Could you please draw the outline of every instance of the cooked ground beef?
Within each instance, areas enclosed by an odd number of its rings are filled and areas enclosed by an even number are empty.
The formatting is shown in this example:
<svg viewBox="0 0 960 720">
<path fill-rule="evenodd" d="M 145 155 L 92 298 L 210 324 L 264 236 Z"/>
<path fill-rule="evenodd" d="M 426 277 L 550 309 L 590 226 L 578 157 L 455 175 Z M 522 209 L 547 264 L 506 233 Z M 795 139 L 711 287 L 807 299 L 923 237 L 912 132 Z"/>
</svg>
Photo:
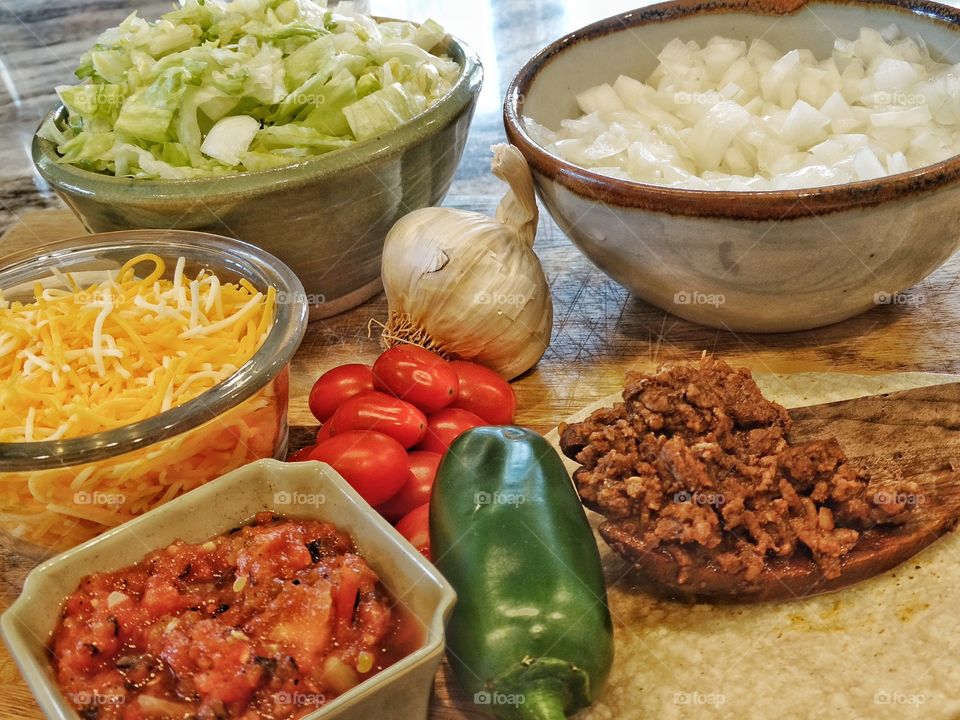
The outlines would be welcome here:
<svg viewBox="0 0 960 720">
<path fill-rule="evenodd" d="M 792 424 L 785 408 L 764 398 L 747 368 L 735 370 L 722 361 L 704 356 L 698 366 L 663 367 L 654 375 L 628 373 L 622 403 L 595 412 L 583 422 L 561 426 L 562 452 L 582 465 L 573 476 L 583 503 L 607 517 L 606 528 L 627 529 L 637 540 L 632 551 L 667 547 L 683 567 L 707 551 L 718 568 L 751 581 L 760 576 L 766 558 L 808 552 L 829 579 L 841 575 L 841 558 L 855 546 L 862 531 L 879 523 L 902 523 L 909 508 L 900 504 L 877 504 L 868 473 L 850 463 L 836 440 L 831 438 L 791 445 L 786 438 Z"/>
</svg>

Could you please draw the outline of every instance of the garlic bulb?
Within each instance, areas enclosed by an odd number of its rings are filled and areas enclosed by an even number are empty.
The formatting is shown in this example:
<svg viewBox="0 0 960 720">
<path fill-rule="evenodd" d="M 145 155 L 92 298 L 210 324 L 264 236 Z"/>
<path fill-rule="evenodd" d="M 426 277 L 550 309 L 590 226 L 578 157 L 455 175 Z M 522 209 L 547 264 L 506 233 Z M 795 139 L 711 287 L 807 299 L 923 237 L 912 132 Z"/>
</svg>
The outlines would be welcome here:
<svg viewBox="0 0 960 720">
<path fill-rule="evenodd" d="M 545 274 L 532 247 L 536 232 L 538 213 L 531 173 L 521 153 L 512 145 L 495 145 L 491 171 L 511 187 L 498 206 L 495 219 L 464 210 L 432 207 L 416 210 L 401 218 L 386 236 L 382 259 L 382 279 L 388 303 L 389 319 L 382 335 L 387 346 L 412 341 L 448 357 L 475 361 L 488 366 L 506 378 L 516 377 L 536 364 L 549 344 L 552 327 L 552 300 Z"/>
</svg>

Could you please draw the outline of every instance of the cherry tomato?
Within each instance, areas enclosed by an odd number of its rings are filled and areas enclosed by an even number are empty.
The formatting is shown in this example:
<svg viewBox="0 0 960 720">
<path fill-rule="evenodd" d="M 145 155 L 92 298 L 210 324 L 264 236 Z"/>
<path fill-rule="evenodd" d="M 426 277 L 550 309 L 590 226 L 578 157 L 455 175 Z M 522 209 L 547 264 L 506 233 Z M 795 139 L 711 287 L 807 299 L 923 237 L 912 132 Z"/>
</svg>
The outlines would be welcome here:
<svg viewBox="0 0 960 720">
<path fill-rule="evenodd" d="M 429 522 L 429 503 L 416 508 L 402 518 L 396 525 L 396 530 L 421 553 L 429 560 L 431 558 L 430 551 Z"/>
<path fill-rule="evenodd" d="M 444 408 L 428 417 L 428 427 L 426 435 L 416 449 L 443 454 L 457 437 L 470 428 L 481 426 L 488 424 L 481 417 L 469 411 L 458 408 Z"/>
<path fill-rule="evenodd" d="M 456 372 L 449 362 L 422 347 L 404 344 L 389 349 L 379 356 L 373 367 L 373 380 L 375 388 L 411 403 L 427 414 L 434 412 L 450 404 L 456 399 L 459 383 Z"/>
<path fill-rule="evenodd" d="M 331 425 L 329 421 L 321 426 L 316 436 L 315 445 L 318 445 L 331 437 L 332 437 L 331 430 Z"/>
<path fill-rule="evenodd" d="M 409 473 L 407 454 L 403 447 L 394 439 L 385 434 L 373 431 L 347 431 L 318 444 L 310 454 L 309 459 L 329 463 L 370 505 L 379 505 L 395 495 L 407 480 Z"/>
<path fill-rule="evenodd" d="M 409 477 L 407 481 L 397 494 L 385 503 L 377 508 L 378 512 L 387 519 L 393 521 L 399 520 L 418 506 L 429 503 L 433 485 L 437 470 L 442 457 L 439 453 L 420 451 L 409 452 Z"/>
<path fill-rule="evenodd" d="M 459 381 L 458 397 L 452 406 L 473 412 L 492 425 L 508 425 L 513 423 L 516 406 L 516 395 L 511 385 L 495 372 L 484 366 L 475 363 L 463 361 L 452 361 L 451 364 L 457 373 Z"/>
<path fill-rule="evenodd" d="M 375 430 L 393 437 L 405 448 L 409 448 L 421 441 L 426 433 L 427 422 L 426 417 L 421 411 L 408 402 L 384 393 L 374 391 L 361 393 L 346 400 L 336 411 L 324 427 L 329 427 L 332 436 L 351 430 Z"/>
<path fill-rule="evenodd" d="M 362 391 L 374 389 L 372 371 L 370 366 L 361 364 L 346 364 L 332 368 L 319 377 L 311 390 L 309 398 L 309 407 L 314 416 L 321 422 L 326 422 L 344 401 Z"/>
<path fill-rule="evenodd" d="M 293 452 L 295 453 L 290 454 L 287 460 L 289 462 L 299 462 L 309 460 L 309 455 L 316 445 L 310 445 Z"/>
</svg>

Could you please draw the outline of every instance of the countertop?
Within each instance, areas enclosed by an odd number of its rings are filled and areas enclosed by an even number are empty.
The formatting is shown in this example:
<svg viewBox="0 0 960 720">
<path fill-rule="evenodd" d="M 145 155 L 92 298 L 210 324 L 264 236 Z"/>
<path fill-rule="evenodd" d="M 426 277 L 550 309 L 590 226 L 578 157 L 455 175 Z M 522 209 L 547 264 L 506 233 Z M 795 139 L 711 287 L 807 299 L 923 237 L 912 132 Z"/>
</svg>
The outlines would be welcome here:
<svg viewBox="0 0 960 720">
<path fill-rule="evenodd" d="M 544 432 L 579 409 L 619 389 L 628 368 L 650 368 L 663 361 L 695 361 L 704 350 L 759 372 L 819 371 L 860 372 L 921 371 L 960 374 L 960 293 L 960 255 L 955 257 L 912 291 L 924 298 L 922 303 L 880 306 L 850 321 L 813 331 L 778 335 L 745 335 L 695 326 L 638 300 L 586 261 L 544 212 L 535 246 L 551 284 L 555 307 L 552 344 L 536 370 L 516 382 L 519 422 Z M 119 0 L 0 0 L 0 232 L 15 227 L 40 242 L 81 231 L 69 215 L 29 212 L 63 206 L 33 171 L 29 151 L 31 137 L 43 114 L 54 104 L 54 86 L 71 81 L 75 62 L 103 28 L 116 24 L 134 8 L 153 18 L 170 6 L 170 1 L 126 2 Z M 504 139 L 501 117 L 502 94 L 516 71 L 536 51 L 568 31 L 639 4 L 634 0 L 475 0 L 464 2 L 433 0 L 371 0 L 374 14 L 420 20 L 431 16 L 475 48 L 485 65 L 486 79 L 462 165 L 446 199 L 446 205 L 491 212 L 504 189 L 489 173 L 489 146 Z M 342 362 L 370 362 L 378 353 L 378 339 L 369 335 L 368 321 L 387 317 L 382 294 L 345 315 L 312 323 L 292 368 L 290 424 L 307 428 L 313 423 L 305 402 L 312 381 L 323 371 Z M 36 718 L 40 715 L 8 654 L 0 648 L 0 718 Z M 0 607 L 5 607 L 18 593 L 29 563 L 0 550 Z M 441 676 L 432 718 L 478 717 Z"/>
</svg>

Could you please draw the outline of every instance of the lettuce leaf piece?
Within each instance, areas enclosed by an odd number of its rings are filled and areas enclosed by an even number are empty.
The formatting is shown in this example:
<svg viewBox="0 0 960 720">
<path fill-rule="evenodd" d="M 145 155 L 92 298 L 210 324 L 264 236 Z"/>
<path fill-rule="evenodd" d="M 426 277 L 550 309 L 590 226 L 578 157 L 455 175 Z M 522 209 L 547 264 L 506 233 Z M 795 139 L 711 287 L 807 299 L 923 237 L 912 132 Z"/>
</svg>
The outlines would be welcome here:
<svg viewBox="0 0 960 720">
<path fill-rule="evenodd" d="M 187 148 L 184 144 L 176 142 L 168 142 L 162 144 L 160 151 L 157 154 L 159 159 L 173 166 L 186 167 L 191 166 L 192 162 L 191 156 Z"/>
<path fill-rule="evenodd" d="M 352 140 L 327 135 L 315 129 L 294 123 L 289 123 L 285 125 L 272 126 L 261 129 L 257 134 L 251 149 L 256 150 L 273 150 L 281 148 L 297 148 L 308 147 L 315 151 L 324 152 L 349 146 Z"/>
<path fill-rule="evenodd" d="M 432 19 L 426 19 L 416 30 L 412 39 L 414 44 L 427 51 L 431 50 L 444 40 L 447 34 L 441 25 Z"/>
<path fill-rule="evenodd" d="M 231 102 L 231 109 L 237 104 L 237 100 L 226 95 L 214 87 L 203 87 L 189 86 L 185 91 L 176 115 L 175 136 L 193 162 L 198 164 L 204 162 L 200 149 L 203 139 L 198 114 L 201 106 L 221 100 Z M 219 120 L 222 116 L 210 119 Z"/>
<path fill-rule="evenodd" d="M 262 151 L 249 151 L 241 154 L 241 163 L 248 171 L 254 171 L 265 170 L 290 165 L 293 160 L 288 156 L 277 153 Z"/>
<path fill-rule="evenodd" d="M 104 119 L 115 120 L 125 99 L 125 88 L 118 85 L 92 83 L 73 86 L 61 86 L 56 89 L 58 96 L 69 111 L 82 116 L 98 117 Z"/>
<path fill-rule="evenodd" d="M 357 68 L 366 65 L 366 61 L 363 57 L 347 54 L 341 54 L 330 58 L 306 81 L 287 95 L 280 104 L 275 112 L 268 117 L 269 122 L 280 124 L 290 121 L 307 105 L 317 106 L 331 101 L 335 97 L 340 98 L 348 85 L 355 99 L 356 76 Z M 332 87 L 327 87 L 332 83 Z"/>
<path fill-rule="evenodd" d="M 357 82 L 353 75 L 345 69 L 341 69 L 319 90 L 317 100 L 302 120 L 302 124 L 327 135 L 353 137 L 349 124 L 343 111 L 347 107 L 357 101 Z"/>
<path fill-rule="evenodd" d="M 89 54 L 89 58 L 96 75 L 106 83 L 119 84 L 123 83 L 127 72 L 132 66 L 130 55 L 120 48 L 95 47 Z"/>
<path fill-rule="evenodd" d="M 345 108 L 343 112 L 354 136 L 359 140 L 370 138 L 388 132 L 426 109 L 426 101 L 423 96 L 409 91 L 404 85 L 395 82 L 361 99 Z"/>
<path fill-rule="evenodd" d="M 125 172 L 116 174 L 140 178 L 183 179 L 205 176 L 212 174 L 221 174 L 228 169 L 218 163 L 210 162 L 198 167 L 178 167 L 155 156 L 151 150 L 127 143 L 121 143 L 113 147 L 118 169 L 123 165 Z M 219 173 L 216 167 L 220 166 Z"/>
<path fill-rule="evenodd" d="M 111 132 L 85 132 L 74 137 L 58 147 L 58 150 L 67 162 L 94 171 L 101 171 L 106 168 L 110 160 L 115 141 L 115 135 Z"/>
<path fill-rule="evenodd" d="M 282 60 L 282 54 L 280 50 L 265 43 L 255 56 L 248 61 L 245 67 L 248 74 L 243 90 L 243 94 L 260 102 L 265 105 L 280 103 L 286 94 L 284 80 L 285 70 Z"/>
<path fill-rule="evenodd" d="M 290 91 L 306 82 L 319 71 L 322 63 L 328 62 L 329 58 L 334 57 L 336 52 L 334 35 L 326 35 L 302 46 L 287 56 L 284 60 L 285 69 L 288 86 Z"/>
<path fill-rule="evenodd" d="M 65 130 L 61 129 L 52 117 L 47 117 L 43 122 L 37 132 L 37 136 L 53 143 L 58 146 L 66 143 L 75 134 L 68 128 Z"/>
<path fill-rule="evenodd" d="M 171 68 L 165 72 L 150 85 L 131 96 L 123 103 L 116 121 L 115 127 L 118 132 L 147 141 L 162 142 L 173 139 L 168 130 L 174 115 L 186 91 L 190 74 L 184 68 Z"/>
</svg>

